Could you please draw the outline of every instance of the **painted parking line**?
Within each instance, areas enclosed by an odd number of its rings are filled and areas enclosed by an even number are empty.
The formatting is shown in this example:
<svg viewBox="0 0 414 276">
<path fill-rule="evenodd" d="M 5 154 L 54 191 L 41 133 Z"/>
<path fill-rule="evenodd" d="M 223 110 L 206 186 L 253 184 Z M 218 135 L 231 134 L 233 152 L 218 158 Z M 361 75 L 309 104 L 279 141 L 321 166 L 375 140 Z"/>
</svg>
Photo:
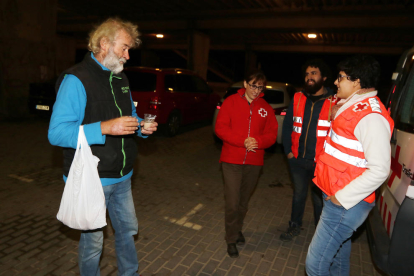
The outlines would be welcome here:
<svg viewBox="0 0 414 276">
<path fill-rule="evenodd" d="M 33 181 L 33 179 L 31 179 L 24 177 L 19 176 L 12 174 L 11 174 L 7 176 L 9 176 L 9 177 L 17 179 L 21 181 L 27 182 L 29 183 Z"/>
<path fill-rule="evenodd" d="M 196 230 L 198 230 L 202 229 L 202 226 L 194 223 L 188 222 L 189 219 L 199 210 L 203 207 L 203 204 L 198 204 L 198 205 L 193 208 L 193 209 L 180 219 L 170 218 L 166 216 L 164 218 L 172 223 Z"/>
</svg>

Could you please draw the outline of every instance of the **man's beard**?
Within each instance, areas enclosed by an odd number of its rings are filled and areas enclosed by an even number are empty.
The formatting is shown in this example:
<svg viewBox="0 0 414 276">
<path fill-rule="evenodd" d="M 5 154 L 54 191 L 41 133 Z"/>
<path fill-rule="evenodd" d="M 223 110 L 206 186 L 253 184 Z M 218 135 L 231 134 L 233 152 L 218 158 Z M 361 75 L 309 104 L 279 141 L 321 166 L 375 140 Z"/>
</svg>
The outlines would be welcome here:
<svg viewBox="0 0 414 276">
<path fill-rule="evenodd" d="M 318 81 L 316 81 L 312 84 L 309 84 L 309 80 L 305 83 L 305 87 L 304 88 L 305 92 L 311 95 L 313 95 L 319 91 L 322 87 L 324 83 L 324 80 L 322 78 Z"/>
<path fill-rule="evenodd" d="M 107 56 L 105 57 L 103 61 L 103 65 L 111 71 L 116 74 L 120 73 L 123 69 L 125 62 L 126 64 L 126 59 L 124 58 L 120 58 L 114 53 L 113 48 L 114 47 L 111 47 L 108 52 Z"/>
</svg>

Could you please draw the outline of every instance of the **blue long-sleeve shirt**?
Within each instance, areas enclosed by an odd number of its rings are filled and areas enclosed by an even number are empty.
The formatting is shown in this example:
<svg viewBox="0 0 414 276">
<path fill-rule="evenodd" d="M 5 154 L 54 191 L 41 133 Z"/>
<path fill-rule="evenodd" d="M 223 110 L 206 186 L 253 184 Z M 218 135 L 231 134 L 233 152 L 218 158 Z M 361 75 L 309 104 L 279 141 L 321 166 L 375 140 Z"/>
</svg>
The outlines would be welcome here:
<svg viewBox="0 0 414 276">
<path fill-rule="evenodd" d="M 87 99 L 86 91 L 82 83 L 76 76 L 67 74 L 60 85 L 55 103 L 53 107 L 53 111 L 49 125 L 48 136 L 49 141 L 52 145 L 69 148 L 76 148 L 78 137 L 79 127 L 82 123 L 84 118 Z M 105 144 L 106 136 L 102 134 L 101 127 L 101 121 L 89 124 L 85 124 L 84 129 L 85 135 L 89 145 L 94 145 Z M 129 173 L 121 178 L 101 178 L 102 185 L 105 186 L 117 183 L 126 180 L 132 176 L 133 170 Z M 139 123 L 143 120 L 138 116 L 130 93 L 132 109 L 132 116 L 137 118 Z M 100 65 L 103 70 L 110 70 L 98 62 L 92 52 L 90 57 Z M 147 137 L 141 133 L 140 124 L 136 134 L 143 138 Z M 65 175 L 63 180 L 67 181 Z"/>
</svg>

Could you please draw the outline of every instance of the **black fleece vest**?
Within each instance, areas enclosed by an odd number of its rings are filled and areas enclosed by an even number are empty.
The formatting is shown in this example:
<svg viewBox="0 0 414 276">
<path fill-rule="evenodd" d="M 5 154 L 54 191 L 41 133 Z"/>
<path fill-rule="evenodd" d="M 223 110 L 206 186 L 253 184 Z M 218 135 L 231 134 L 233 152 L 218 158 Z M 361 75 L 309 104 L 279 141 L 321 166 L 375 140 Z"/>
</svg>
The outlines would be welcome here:
<svg viewBox="0 0 414 276">
<path fill-rule="evenodd" d="M 93 60 L 89 52 L 82 62 L 63 72 L 57 81 L 56 88 L 57 92 L 63 79 L 67 74 L 71 74 L 77 77 L 82 83 L 86 91 L 87 101 L 85 111 L 85 116 L 82 125 L 103 121 L 123 116 L 132 116 L 132 106 L 129 89 L 129 84 L 125 73 L 114 74 L 110 71 L 103 70 L 99 64 Z M 137 147 L 134 139 L 134 135 L 116 136 L 106 135 L 106 141 L 104 145 L 91 145 L 92 153 L 99 158 L 98 170 L 100 178 L 119 178 L 129 173 L 132 169 L 137 153 Z M 63 152 L 64 158 L 64 162 L 63 167 L 65 176 L 68 176 L 69 170 L 74 157 L 75 150 L 71 148 L 64 148 Z"/>
</svg>

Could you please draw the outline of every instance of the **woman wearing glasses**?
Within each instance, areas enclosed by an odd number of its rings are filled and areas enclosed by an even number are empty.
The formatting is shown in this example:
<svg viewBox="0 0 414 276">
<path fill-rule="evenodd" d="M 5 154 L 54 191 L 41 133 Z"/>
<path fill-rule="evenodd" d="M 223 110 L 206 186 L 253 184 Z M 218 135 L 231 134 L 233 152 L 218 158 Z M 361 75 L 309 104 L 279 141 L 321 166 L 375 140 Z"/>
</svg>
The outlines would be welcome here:
<svg viewBox="0 0 414 276">
<path fill-rule="evenodd" d="M 277 136 L 277 122 L 272 107 L 262 98 L 266 83 L 266 77 L 262 72 L 258 71 L 245 78 L 244 85 L 237 93 L 226 98 L 222 105 L 216 121 L 215 130 L 216 135 L 223 141 L 223 145 L 220 160 L 222 167 L 224 178 L 225 212 L 225 228 L 226 234 L 225 239 L 227 243 L 227 251 L 230 257 L 234 258 L 238 257 L 238 251 L 236 244 L 241 245 L 245 243 L 245 239 L 242 233 L 243 222 L 248 209 L 248 203 L 251 195 L 255 187 L 263 164 L 264 150 L 275 143 Z"/>
<path fill-rule="evenodd" d="M 380 70 L 378 62 L 370 56 L 360 55 L 343 60 L 338 66 L 340 72 L 335 84 L 338 88 L 337 96 L 340 100 L 332 111 L 332 120 L 331 128 L 326 140 L 323 152 L 320 156 L 316 166 L 314 182 L 323 192 L 324 204 L 321 216 L 309 248 L 306 260 L 306 271 L 309 276 L 338 275 L 349 275 L 350 269 L 351 239 L 352 234 L 364 221 L 375 204 L 375 191 L 386 179 L 389 173 L 391 156 L 390 139 L 394 124 L 383 104 L 377 96 L 377 92 L 374 88 L 378 81 Z"/>
</svg>

